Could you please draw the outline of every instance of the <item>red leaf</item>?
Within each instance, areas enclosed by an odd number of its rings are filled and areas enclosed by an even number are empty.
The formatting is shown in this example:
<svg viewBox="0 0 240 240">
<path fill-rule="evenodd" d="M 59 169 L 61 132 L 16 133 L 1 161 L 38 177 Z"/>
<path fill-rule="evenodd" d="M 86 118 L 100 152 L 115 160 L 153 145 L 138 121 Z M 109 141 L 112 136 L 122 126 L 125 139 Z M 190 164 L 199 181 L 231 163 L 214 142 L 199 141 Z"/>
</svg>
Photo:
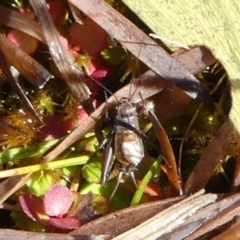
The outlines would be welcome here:
<svg viewBox="0 0 240 240">
<path fill-rule="evenodd" d="M 23 195 L 19 197 L 19 201 L 22 208 L 25 214 L 30 218 L 35 221 L 39 221 L 40 217 L 40 215 L 44 215 L 44 212 L 43 203 L 42 199 L 33 195 Z"/>
<path fill-rule="evenodd" d="M 163 197 L 163 193 L 162 189 L 158 183 L 153 182 L 149 182 L 144 190 L 144 192 L 150 195 L 151 196 L 155 196 L 160 198 L 161 200 Z M 140 184 L 140 181 L 139 182 Z"/>
<path fill-rule="evenodd" d="M 70 119 L 68 120 L 62 120 L 62 116 L 58 115 L 50 115 L 44 118 L 45 126 L 41 128 L 39 133 L 38 135 L 38 139 L 41 140 L 49 140 L 63 137 L 67 132 L 73 128 L 73 123 Z"/>
<path fill-rule="evenodd" d="M 46 213 L 50 216 L 61 217 L 68 212 L 69 209 L 72 204 L 73 200 L 73 195 L 71 191 L 66 187 L 62 185 L 58 184 L 55 184 L 48 190 L 43 200 L 44 208 Z"/>
<path fill-rule="evenodd" d="M 88 71 L 91 76 L 96 79 L 100 79 L 108 75 L 109 75 L 109 69 L 101 64 L 99 61 L 92 59 L 89 63 L 87 67 L 88 67 Z"/>
<path fill-rule="evenodd" d="M 68 13 L 67 10 L 66 6 L 61 2 L 59 1 L 53 1 L 48 4 L 49 10 L 50 13 L 54 23 L 57 26 L 63 23 L 66 19 Z"/>
<path fill-rule="evenodd" d="M 27 34 L 16 29 L 12 29 L 7 35 L 7 38 L 13 43 L 24 51 L 29 54 L 31 54 L 35 52 L 38 46 L 38 41 L 34 38 Z"/>
<path fill-rule="evenodd" d="M 57 228 L 64 229 L 76 229 L 82 225 L 82 223 L 76 218 L 50 218 L 49 222 L 48 223 L 48 224 L 53 226 Z"/>
<path fill-rule="evenodd" d="M 88 18 L 84 20 L 84 24 L 82 25 L 77 24 L 79 23 L 75 23 L 71 26 L 70 31 L 71 36 L 76 43 L 80 45 L 80 47 L 83 51 L 91 56 L 95 56 L 99 53 L 106 47 L 107 43 L 107 33 L 101 28 L 92 20 Z"/>
<path fill-rule="evenodd" d="M 86 112 L 82 107 L 83 106 L 79 106 L 77 110 L 78 124 L 82 124 L 83 120 L 84 121 L 88 118 L 88 114 Z M 94 108 L 96 104 L 94 101 L 93 104 Z"/>
</svg>

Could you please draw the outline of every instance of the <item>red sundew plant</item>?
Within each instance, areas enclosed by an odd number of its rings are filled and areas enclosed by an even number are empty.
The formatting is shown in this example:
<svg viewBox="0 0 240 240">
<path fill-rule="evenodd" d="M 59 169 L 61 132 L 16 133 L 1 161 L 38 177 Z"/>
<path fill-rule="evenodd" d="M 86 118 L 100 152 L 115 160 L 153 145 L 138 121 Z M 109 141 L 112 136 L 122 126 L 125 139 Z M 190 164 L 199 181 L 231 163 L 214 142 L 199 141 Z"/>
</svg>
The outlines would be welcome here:
<svg viewBox="0 0 240 240">
<path fill-rule="evenodd" d="M 82 51 L 88 54 L 93 57 L 97 57 L 100 52 L 105 48 L 107 47 L 107 33 L 102 29 L 92 20 L 88 18 L 83 20 L 83 25 L 81 25 L 77 23 L 72 24 L 70 31 L 71 36 L 75 42 L 76 43 L 81 47 Z"/>
<path fill-rule="evenodd" d="M 67 5 L 60 1 L 53 1 L 48 4 L 49 12 L 52 18 L 55 25 L 58 26 L 62 24 L 64 24 L 67 19 L 68 15 L 67 7 L 65 6 Z"/>
<path fill-rule="evenodd" d="M 38 139 L 43 141 L 44 140 L 50 140 L 60 138 L 67 134 L 67 132 L 73 128 L 73 121 L 71 120 L 63 120 L 61 116 L 54 114 L 56 115 L 51 115 L 47 116 L 44 118 L 45 126 L 43 127 L 39 130 Z"/>
<path fill-rule="evenodd" d="M 144 194 L 145 193 L 153 197 L 156 197 L 160 199 L 163 199 L 164 197 L 163 191 L 159 184 L 151 181 L 151 182 L 148 183 L 144 190 Z M 138 181 L 138 185 L 142 184 L 141 183 L 141 181 Z"/>
<path fill-rule="evenodd" d="M 28 217 L 44 226 L 49 228 L 53 227 L 59 229 L 75 229 L 82 225 L 81 221 L 74 217 L 67 217 L 67 214 L 70 208 L 73 203 L 74 197 L 72 192 L 68 190 L 68 188 L 64 186 L 59 184 L 55 184 L 48 190 L 43 198 L 37 197 L 33 195 L 23 195 L 19 197 L 19 201 L 22 208 L 24 212 Z"/>
<path fill-rule="evenodd" d="M 29 54 L 33 54 L 37 49 L 38 45 L 38 41 L 34 38 L 18 30 L 13 29 L 7 34 L 7 38 L 17 46 L 23 50 L 27 53 Z"/>
</svg>

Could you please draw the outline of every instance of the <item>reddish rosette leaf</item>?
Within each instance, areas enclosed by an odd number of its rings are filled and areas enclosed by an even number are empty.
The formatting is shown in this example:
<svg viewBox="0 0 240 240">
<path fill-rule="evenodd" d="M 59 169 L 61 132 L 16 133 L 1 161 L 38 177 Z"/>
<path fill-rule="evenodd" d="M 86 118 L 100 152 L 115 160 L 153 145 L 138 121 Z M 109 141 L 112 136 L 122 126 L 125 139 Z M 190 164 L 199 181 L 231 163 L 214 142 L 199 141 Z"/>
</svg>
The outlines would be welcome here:
<svg viewBox="0 0 240 240">
<path fill-rule="evenodd" d="M 88 114 L 86 112 L 82 107 L 83 106 L 79 106 L 77 110 L 78 124 L 80 124 L 88 118 Z M 94 101 L 93 103 L 94 107 L 96 105 Z"/>
<path fill-rule="evenodd" d="M 36 39 L 25 33 L 15 29 L 13 29 L 7 34 L 7 38 L 13 43 L 27 53 L 27 54 L 31 54 L 35 52 L 38 46 L 38 42 Z"/>
<path fill-rule="evenodd" d="M 88 18 L 86 20 L 85 18 L 83 25 L 80 25 L 77 23 L 72 24 L 70 31 L 71 36 L 76 43 L 80 45 L 80 47 L 83 51 L 91 56 L 95 56 L 99 54 L 107 45 L 107 33 L 92 20 Z"/>
<path fill-rule="evenodd" d="M 63 47 L 66 47 L 64 48 L 69 49 L 69 44 L 67 38 L 63 37 L 64 36 L 59 36 L 59 39 Z"/>
<path fill-rule="evenodd" d="M 71 45 L 69 42 L 69 40 L 61 35 L 60 34 L 59 39 L 60 41 L 62 46 L 67 49 L 70 54 L 75 58 L 77 58 L 79 55 L 78 51 L 80 51 L 80 49 L 79 45 Z"/>
<path fill-rule="evenodd" d="M 61 35 L 60 34 L 59 39 L 63 47 L 66 48 L 73 57 L 76 58 L 79 56 L 80 46 L 78 45 L 71 45 L 68 40 L 68 39 L 64 37 Z"/>
<path fill-rule="evenodd" d="M 100 85 L 102 81 L 103 81 L 104 77 L 108 76 L 111 74 L 109 69 L 98 61 L 92 59 L 86 66 L 88 74 L 95 79 L 95 81 L 91 79 L 87 78 L 85 80 L 89 87 L 90 87 L 92 94 L 92 99 L 95 99 L 95 97 L 97 94 L 102 88 Z M 100 84 L 98 84 L 99 82 Z"/>
<path fill-rule="evenodd" d="M 74 127 L 71 119 L 67 120 L 64 121 L 61 116 L 57 115 L 50 115 L 44 118 L 44 120 L 45 126 L 41 128 L 39 133 L 38 135 L 38 139 L 41 140 L 48 140 L 60 138 L 64 136 L 70 130 Z"/>
<path fill-rule="evenodd" d="M 73 195 L 71 191 L 66 187 L 62 185 L 58 184 L 55 184 L 48 190 L 43 200 L 43 203 L 46 214 L 47 214 L 50 216 L 61 217 L 68 212 L 69 209 L 73 202 Z"/>
<path fill-rule="evenodd" d="M 60 1 L 53 1 L 48 4 L 49 12 L 52 18 L 55 25 L 56 26 L 63 24 L 67 17 L 68 12 L 67 11 L 67 7 Z"/>
<path fill-rule="evenodd" d="M 106 76 L 107 75 L 107 71 L 105 70 L 99 70 L 95 71 L 92 75 L 92 77 L 100 79 L 98 78 L 102 78 Z"/>
<path fill-rule="evenodd" d="M 22 208 L 25 214 L 30 218 L 35 221 L 38 221 L 43 218 L 40 216 L 44 216 L 44 214 L 46 219 L 46 216 L 44 212 L 43 203 L 42 199 L 33 195 L 23 195 L 19 197 L 19 201 Z"/>
<path fill-rule="evenodd" d="M 163 198 L 163 194 L 162 189 L 158 183 L 153 182 L 149 182 L 145 188 L 144 191 L 144 193 L 146 193 L 153 197 L 157 197 L 161 199 Z M 138 181 L 138 185 L 140 185 L 141 181 Z"/>
<path fill-rule="evenodd" d="M 89 62 L 89 63 L 87 67 L 88 67 L 88 71 L 91 76 L 96 79 L 101 79 L 107 76 L 108 75 L 110 75 L 109 71 L 110 70 L 98 61 L 93 59 Z"/>
<path fill-rule="evenodd" d="M 76 229 L 82 225 L 82 223 L 76 218 L 50 218 L 49 222 L 48 223 L 48 224 L 60 229 Z"/>
</svg>

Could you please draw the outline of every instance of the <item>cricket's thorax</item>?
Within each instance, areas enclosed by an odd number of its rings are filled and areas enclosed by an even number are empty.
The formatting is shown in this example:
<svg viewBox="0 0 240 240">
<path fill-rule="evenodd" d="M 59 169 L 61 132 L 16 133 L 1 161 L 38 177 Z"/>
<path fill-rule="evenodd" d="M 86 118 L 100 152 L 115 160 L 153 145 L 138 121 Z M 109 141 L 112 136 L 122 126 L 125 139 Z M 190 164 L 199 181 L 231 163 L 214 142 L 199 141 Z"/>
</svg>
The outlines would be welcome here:
<svg viewBox="0 0 240 240">
<path fill-rule="evenodd" d="M 115 156 L 118 161 L 127 167 L 129 165 L 136 166 L 140 163 L 144 155 L 144 151 L 142 139 L 133 131 L 125 127 L 121 126 L 117 126 L 115 130 Z M 135 107 L 124 97 L 120 102 L 117 112 L 116 120 L 126 123 L 131 126 L 139 132 L 139 125 L 137 112 Z"/>
</svg>

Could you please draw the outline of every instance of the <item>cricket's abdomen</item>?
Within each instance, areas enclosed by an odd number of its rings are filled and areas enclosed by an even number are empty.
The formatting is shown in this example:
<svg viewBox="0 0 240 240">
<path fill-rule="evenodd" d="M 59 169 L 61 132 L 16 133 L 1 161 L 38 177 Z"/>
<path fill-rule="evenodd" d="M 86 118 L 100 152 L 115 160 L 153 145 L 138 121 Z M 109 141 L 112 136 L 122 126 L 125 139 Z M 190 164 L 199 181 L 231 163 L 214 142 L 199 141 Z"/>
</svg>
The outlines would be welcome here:
<svg viewBox="0 0 240 240">
<path fill-rule="evenodd" d="M 116 134 L 115 139 L 115 155 L 117 160 L 124 165 L 130 165 L 137 166 L 141 161 L 144 155 L 142 141 L 134 132 L 127 130 L 123 132 Z"/>
<path fill-rule="evenodd" d="M 121 126 L 117 126 L 115 130 L 115 156 L 117 160 L 121 163 L 126 166 L 130 165 L 137 166 L 141 161 L 144 156 L 144 151 L 142 139 L 133 131 L 125 127 Z M 125 98 L 121 100 L 121 103 L 118 108 L 116 119 L 122 122 L 126 122 L 129 126 L 130 125 L 139 132 L 139 127 L 138 116 L 135 107 Z"/>
</svg>

